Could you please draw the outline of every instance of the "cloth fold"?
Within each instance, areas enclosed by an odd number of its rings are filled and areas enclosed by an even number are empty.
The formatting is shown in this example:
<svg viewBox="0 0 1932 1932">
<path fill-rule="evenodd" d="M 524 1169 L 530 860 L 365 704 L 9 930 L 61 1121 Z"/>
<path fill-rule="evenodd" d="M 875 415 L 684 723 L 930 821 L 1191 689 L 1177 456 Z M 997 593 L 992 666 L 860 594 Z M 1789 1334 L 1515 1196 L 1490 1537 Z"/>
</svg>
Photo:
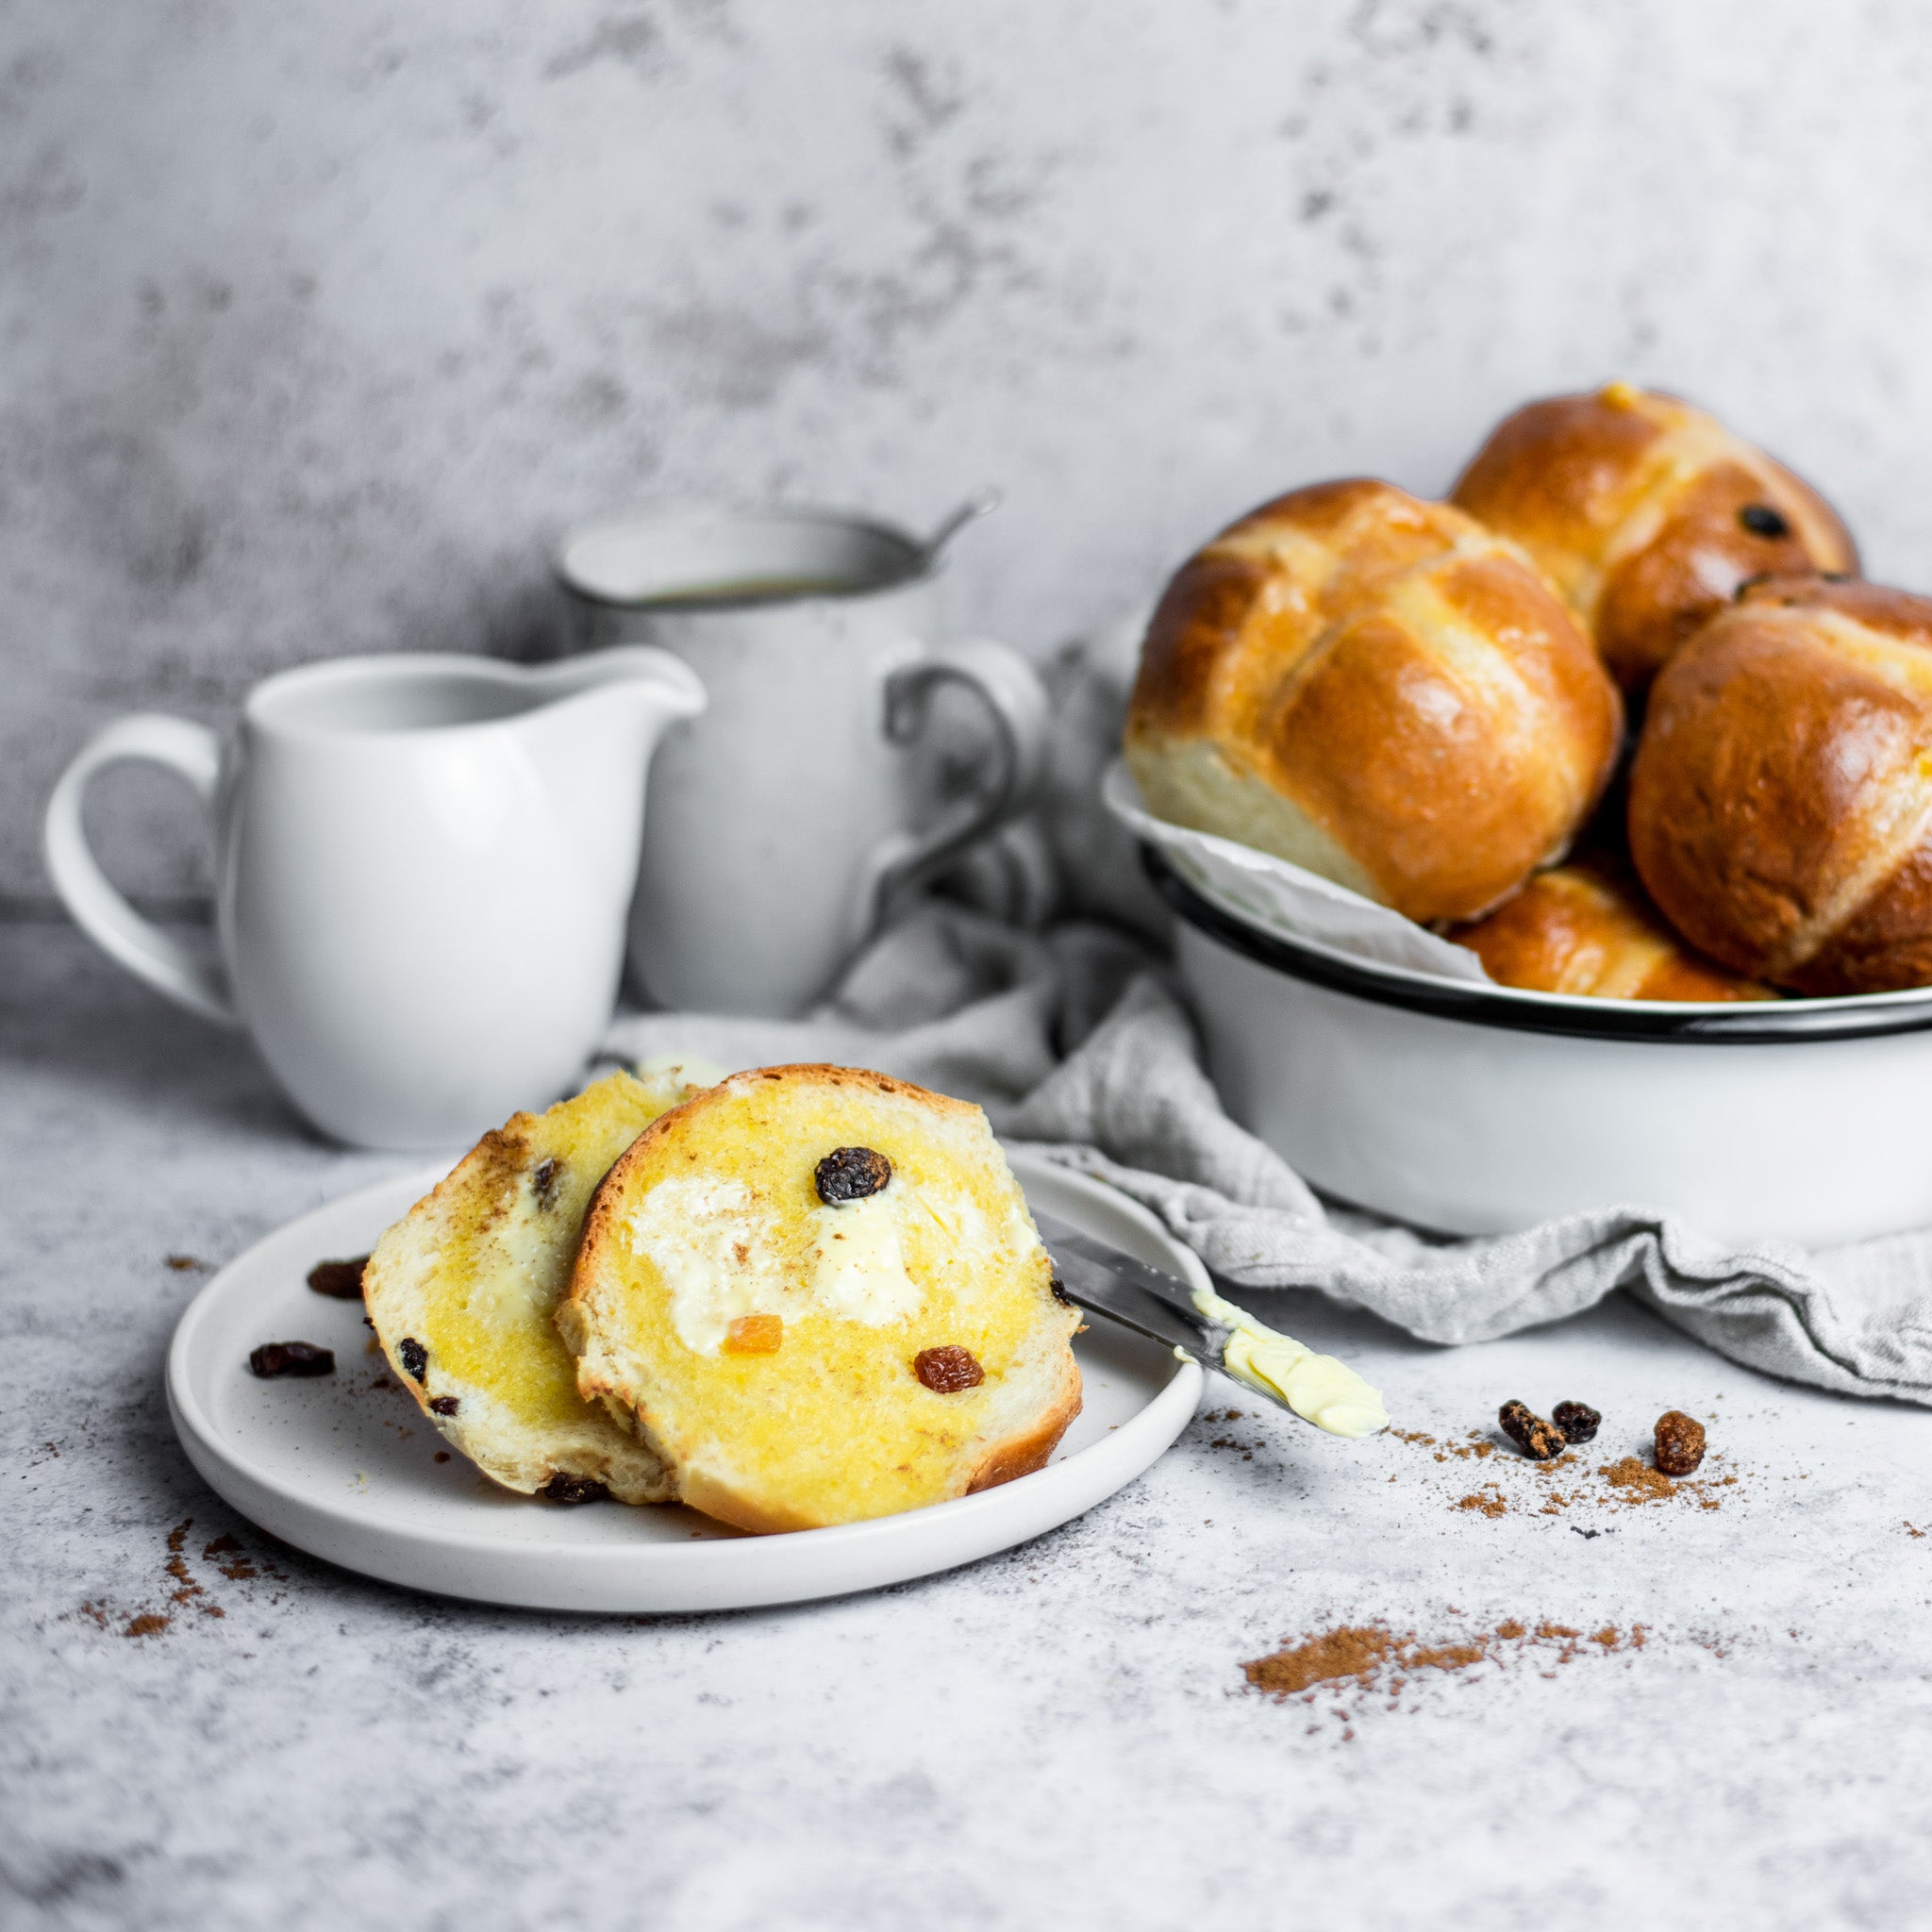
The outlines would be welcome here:
<svg viewBox="0 0 1932 1932">
<path fill-rule="evenodd" d="M 864 1065 L 980 1103 L 1002 1137 L 1038 1143 L 1050 1158 L 1107 1180 L 1150 1208 L 1222 1278 L 1242 1291 L 1314 1290 L 1369 1310 L 1417 1338 L 1442 1345 L 1487 1340 L 1570 1316 L 1621 1289 L 1704 1344 L 1749 1367 L 1830 1391 L 1932 1404 L 1932 1230 L 1808 1254 L 1778 1243 L 1734 1253 L 1641 1206 L 1608 1207 L 1497 1238 L 1444 1240 L 1322 1200 L 1282 1159 L 1226 1116 L 1203 1069 L 1194 1031 L 1158 955 L 1140 941 L 1103 924 L 1071 921 L 1036 934 L 939 901 L 926 901 L 872 943 L 822 1008 L 796 1022 L 661 1013 L 620 1015 L 606 1039 L 606 1058 L 698 1056 L 726 1070 L 805 1059 Z"/>
</svg>

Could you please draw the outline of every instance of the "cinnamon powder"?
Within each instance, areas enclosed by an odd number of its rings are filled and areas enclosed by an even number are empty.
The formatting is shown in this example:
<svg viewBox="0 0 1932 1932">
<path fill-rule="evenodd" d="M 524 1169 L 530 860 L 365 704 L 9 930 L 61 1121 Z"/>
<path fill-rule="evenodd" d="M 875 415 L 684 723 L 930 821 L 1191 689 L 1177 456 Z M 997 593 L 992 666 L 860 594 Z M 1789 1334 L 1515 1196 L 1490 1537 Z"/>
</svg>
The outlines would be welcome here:
<svg viewBox="0 0 1932 1932">
<path fill-rule="evenodd" d="M 1384 1624 L 1339 1625 L 1241 1666 L 1250 1687 L 1279 1702 L 1299 1695 L 1310 1698 L 1321 1685 L 1352 1683 L 1361 1690 L 1401 1692 L 1412 1674 L 1424 1668 L 1457 1673 L 1487 1661 L 1499 1663 L 1505 1647 L 1518 1656 L 1544 1646 L 1557 1646 L 1557 1663 L 1567 1663 L 1582 1654 L 1580 1630 L 1543 1620 L 1531 1631 L 1521 1619 L 1508 1618 L 1496 1624 L 1494 1630 L 1460 1640 L 1424 1644 L 1413 1632 L 1399 1635 Z M 1607 1654 L 1645 1647 L 1648 1632 L 1640 1623 L 1625 1636 L 1614 1625 L 1605 1625 L 1588 1640 Z"/>
</svg>

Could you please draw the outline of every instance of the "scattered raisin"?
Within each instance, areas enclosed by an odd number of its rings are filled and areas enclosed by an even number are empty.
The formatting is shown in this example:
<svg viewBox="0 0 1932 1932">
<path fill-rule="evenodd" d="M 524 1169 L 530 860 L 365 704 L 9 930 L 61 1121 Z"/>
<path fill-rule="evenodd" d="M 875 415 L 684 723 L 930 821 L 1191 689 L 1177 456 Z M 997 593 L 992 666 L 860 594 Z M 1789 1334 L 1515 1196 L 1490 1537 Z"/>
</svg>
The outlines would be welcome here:
<svg viewBox="0 0 1932 1932">
<path fill-rule="evenodd" d="M 1557 1405 L 1553 1410 L 1551 1420 L 1569 1444 L 1588 1443 L 1596 1437 L 1602 1419 L 1600 1413 L 1584 1403 L 1566 1401 Z"/>
<path fill-rule="evenodd" d="M 821 1160 L 815 1170 L 815 1184 L 820 1199 L 827 1205 L 839 1205 L 869 1197 L 886 1188 L 893 1172 L 888 1158 L 872 1148 L 839 1147 Z"/>
<path fill-rule="evenodd" d="M 1056 1271 L 1050 1278 L 1050 1290 L 1055 1299 L 1065 1306 L 1072 1307 L 1074 1303 L 1058 1274 Z"/>
<path fill-rule="evenodd" d="M 546 1156 L 532 1171 L 532 1185 L 538 1207 L 546 1210 L 553 1206 L 563 1167 L 556 1158 Z"/>
<path fill-rule="evenodd" d="M 334 1373 L 336 1365 L 333 1350 L 300 1341 L 262 1344 L 253 1350 L 248 1358 L 252 1373 L 262 1379 L 288 1376 L 318 1376 Z"/>
<path fill-rule="evenodd" d="M 970 1351 L 958 1345 L 943 1345 L 921 1351 L 914 1358 L 913 1369 L 917 1379 L 930 1391 L 940 1393 L 958 1392 L 984 1382 L 984 1371 Z"/>
<path fill-rule="evenodd" d="M 1501 1406 L 1498 1418 L 1501 1428 L 1530 1460 L 1549 1461 L 1561 1453 L 1566 1445 L 1562 1432 L 1535 1414 L 1522 1401 L 1513 1399 Z"/>
<path fill-rule="evenodd" d="M 609 1500 L 610 1491 L 604 1483 L 595 1479 L 559 1472 L 553 1474 L 537 1493 L 547 1500 L 561 1505 L 575 1506 Z"/>
<path fill-rule="evenodd" d="M 420 1384 L 425 1382 L 428 1355 L 426 1348 L 413 1337 L 405 1337 L 398 1344 L 398 1352 L 405 1371 Z"/>
<path fill-rule="evenodd" d="M 429 1399 L 427 1406 L 431 1412 L 440 1416 L 453 1416 L 458 1412 L 460 1399 L 453 1395 L 441 1395 Z"/>
<path fill-rule="evenodd" d="M 1680 1411 L 1671 1410 L 1658 1417 L 1654 1433 L 1656 1468 L 1667 1476 L 1681 1477 L 1693 1474 L 1702 1463 L 1706 1448 L 1705 1429 L 1695 1419 Z"/>
<path fill-rule="evenodd" d="M 1756 536 L 1771 540 L 1783 540 L 1791 534 L 1790 525 L 1782 512 L 1769 504 L 1754 503 L 1742 507 L 1738 513 L 1739 524 L 1747 531 Z"/>
<path fill-rule="evenodd" d="M 345 1300 L 359 1300 L 363 1298 L 363 1272 L 370 1258 L 367 1255 L 345 1259 L 325 1260 L 315 1265 L 307 1275 L 307 1285 L 313 1291 L 331 1298 Z"/>
</svg>

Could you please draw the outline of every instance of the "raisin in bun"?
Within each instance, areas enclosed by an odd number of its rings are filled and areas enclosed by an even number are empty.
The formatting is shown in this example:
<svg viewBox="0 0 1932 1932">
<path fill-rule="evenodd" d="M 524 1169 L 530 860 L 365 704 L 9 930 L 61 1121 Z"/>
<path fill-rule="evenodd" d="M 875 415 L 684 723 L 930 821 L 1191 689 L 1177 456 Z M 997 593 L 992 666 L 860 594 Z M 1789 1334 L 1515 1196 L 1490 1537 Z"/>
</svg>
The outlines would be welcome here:
<svg viewBox="0 0 1932 1932">
<path fill-rule="evenodd" d="M 1744 1001 L 1775 998 L 1771 989 L 1729 972 L 1690 951 L 1649 904 L 1637 881 L 1603 859 L 1574 862 L 1540 874 L 1500 908 L 1477 923 L 1450 931 L 1449 938 L 1476 953 L 1492 981 L 1508 987 L 1589 997 L 1674 1002 Z"/>
<path fill-rule="evenodd" d="M 537 1117 L 523 1112 L 485 1137 L 435 1190 L 382 1236 L 363 1273 L 365 1307 L 393 1370 L 443 1437 L 505 1488 L 563 1501 L 588 1501 L 604 1492 L 637 1505 L 669 1499 L 672 1479 L 655 1452 L 576 1390 L 575 1363 L 555 1330 L 554 1310 L 568 1282 L 591 1193 L 618 1157 L 655 1119 L 690 1091 L 675 1074 L 649 1083 L 617 1073 Z"/>
<path fill-rule="evenodd" d="M 1852 539 L 1829 506 L 1803 481 L 1706 413 L 1672 397 L 1615 383 L 1597 392 L 1553 397 L 1525 406 L 1500 423 L 1456 486 L 1450 500 L 1524 548 L 1574 606 L 1620 684 L 1641 693 L 1670 656 L 1748 579 L 1771 573 L 1856 573 L 1859 565 Z"/>
<path fill-rule="evenodd" d="M 1932 601 L 1868 584 L 1797 578 L 1755 585 L 1679 652 L 1657 679 L 1632 768 L 1628 820 L 1632 858 L 1657 904 L 1690 942 L 1736 970 L 1805 993 L 1840 995 L 1932 983 Z"/>
<path fill-rule="evenodd" d="M 872 1518 L 964 1495 L 1041 1468 L 1080 1407 L 1080 1377 L 1069 1342 L 1080 1318 L 1061 1298 L 1020 1189 L 979 1108 L 870 1072 L 809 1064 L 741 1073 L 663 1117 L 618 1162 L 598 1191 L 558 1325 L 578 1357 L 578 1389 L 628 1419 L 669 1468 L 681 1501 L 749 1531 L 783 1531 Z"/>
<path fill-rule="evenodd" d="M 1354 479 L 1295 491 L 1246 515 L 1185 564 L 1167 589 L 1149 627 L 1128 716 L 1124 756 L 1149 809 L 1161 818 L 1272 852 L 1425 923 L 1474 918 L 1507 896 L 1536 869 L 1558 859 L 1607 780 L 1622 730 L 1620 698 L 1568 608 L 1517 550 L 1454 508 L 1422 501 L 1384 482 Z"/>
</svg>

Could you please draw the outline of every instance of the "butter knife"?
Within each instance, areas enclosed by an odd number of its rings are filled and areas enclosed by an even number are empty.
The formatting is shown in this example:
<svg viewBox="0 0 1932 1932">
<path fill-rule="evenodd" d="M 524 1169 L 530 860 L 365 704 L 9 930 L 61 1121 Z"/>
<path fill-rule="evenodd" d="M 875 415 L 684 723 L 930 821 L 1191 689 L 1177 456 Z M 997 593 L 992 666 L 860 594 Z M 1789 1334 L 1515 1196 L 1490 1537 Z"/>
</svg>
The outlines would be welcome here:
<svg viewBox="0 0 1932 1932">
<path fill-rule="evenodd" d="M 1355 1438 L 1379 1432 L 1390 1424 L 1380 1395 L 1348 1366 L 1333 1357 L 1320 1355 L 1262 1324 L 1209 1289 L 1197 1289 L 1044 1213 L 1033 1217 L 1065 1292 L 1074 1304 L 1219 1370 L 1261 1397 L 1333 1434 Z"/>
</svg>

